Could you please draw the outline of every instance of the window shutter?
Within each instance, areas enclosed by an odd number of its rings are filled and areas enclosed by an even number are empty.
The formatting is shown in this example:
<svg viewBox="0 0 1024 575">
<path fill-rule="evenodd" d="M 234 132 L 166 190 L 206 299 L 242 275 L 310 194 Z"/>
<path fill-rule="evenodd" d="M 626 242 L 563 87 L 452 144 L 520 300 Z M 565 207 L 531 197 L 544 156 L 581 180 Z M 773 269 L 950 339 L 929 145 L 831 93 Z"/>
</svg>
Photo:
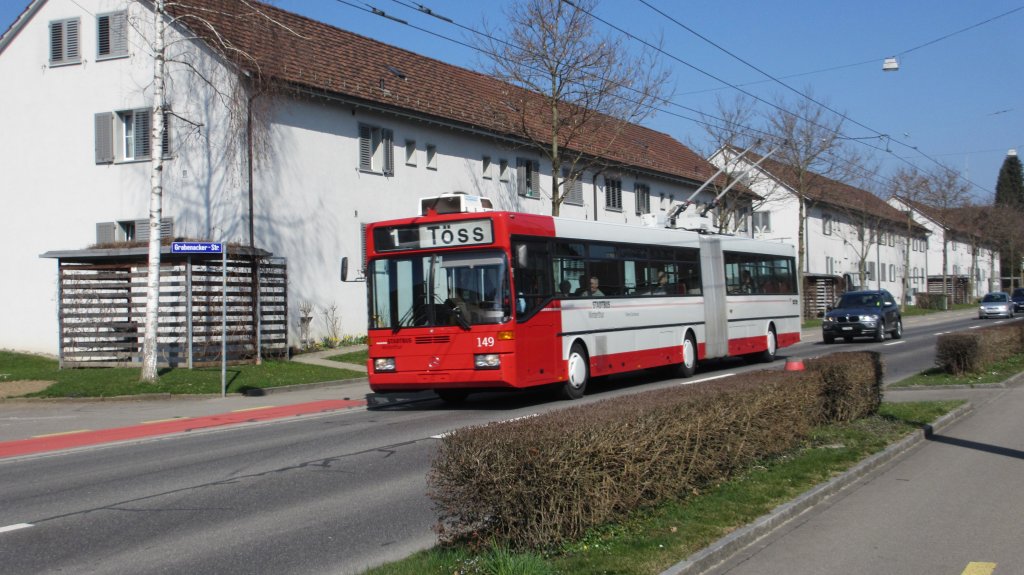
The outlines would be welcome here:
<svg viewBox="0 0 1024 575">
<path fill-rule="evenodd" d="M 527 162 L 518 159 L 516 170 L 516 186 L 518 195 L 525 196 L 528 194 L 527 177 Z"/>
<path fill-rule="evenodd" d="M 383 173 L 389 176 L 394 175 L 394 155 L 393 134 L 392 130 L 384 129 L 382 133 L 383 159 L 384 157 Z"/>
<path fill-rule="evenodd" d="M 80 60 L 79 53 L 79 22 L 76 18 L 75 20 L 69 20 L 65 22 L 65 61 L 70 62 L 76 62 Z"/>
<path fill-rule="evenodd" d="M 96 244 L 103 244 L 112 243 L 115 241 L 116 223 L 111 222 L 96 223 Z"/>
<path fill-rule="evenodd" d="M 127 15 L 125 11 L 97 16 L 98 56 L 103 57 L 111 57 L 127 55 Z"/>
<path fill-rule="evenodd" d="M 111 15 L 102 15 L 97 17 L 97 43 L 99 56 L 109 56 L 111 53 Z"/>
<path fill-rule="evenodd" d="M 160 227 L 161 231 L 161 238 L 173 238 L 173 218 L 162 218 Z"/>
<path fill-rule="evenodd" d="M 359 128 L 359 169 L 369 171 L 372 169 L 372 163 L 371 130 L 368 126 L 360 125 Z"/>
<path fill-rule="evenodd" d="M 150 139 L 151 121 L 151 110 L 138 110 L 134 112 L 134 130 L 135 159 L 145 159 L 151 157 L 152 152 Z"/>
<path fill-rule="evenodd" d="M 114 159 L 113 130 L 113 116 L 109 113 L 100 113 L 94 115 L 95 133 L 95 160 L 96 164 L 108 164 L 113 163 Z"/>
<path fill-rule="evenodd" d="M 135 221 L 135 241 L 140 242 L 148 242 L 150 236 L 149 219 L 140 219 Z"/>
<path fill-rule="evenodd" d="M 531 197 L 540 197 L 540 191 L 539 162 L 535 160 L 530 162 L 530 184 L 528 192 Z"/>
<path fill-rule="evenodd" d="M 64 22 L 50 22 L 50 64 L 63 62 L 64 50 L 63 46 L 64 38 L 63 32 L 64 26 Z"/>
<path fill-rule="evenodd" d="M 166 111 L 163 116 L 164 116 L 163 132 L 161 137 L 162 141 L 163 158 L 168 158 L 171 156 L 170 139 L 170 122 L 172 115 L 170 111 Z"/>
</svg>

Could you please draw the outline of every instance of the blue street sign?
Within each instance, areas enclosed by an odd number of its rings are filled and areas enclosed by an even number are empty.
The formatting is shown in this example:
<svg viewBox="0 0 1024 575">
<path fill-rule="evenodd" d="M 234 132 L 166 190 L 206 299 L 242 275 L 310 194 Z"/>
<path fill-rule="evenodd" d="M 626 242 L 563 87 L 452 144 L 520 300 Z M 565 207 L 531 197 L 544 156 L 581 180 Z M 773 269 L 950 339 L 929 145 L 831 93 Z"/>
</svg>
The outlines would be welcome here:
<svg viewBox="0 0 1024 575">
<path fill-rule="evenodd" d="M 223 247 L 223 243 L 213 242 L 172 242 L 171 247 L 171 253 L 180 254 L 218 254 L 222 253 Z"/>
</svg>

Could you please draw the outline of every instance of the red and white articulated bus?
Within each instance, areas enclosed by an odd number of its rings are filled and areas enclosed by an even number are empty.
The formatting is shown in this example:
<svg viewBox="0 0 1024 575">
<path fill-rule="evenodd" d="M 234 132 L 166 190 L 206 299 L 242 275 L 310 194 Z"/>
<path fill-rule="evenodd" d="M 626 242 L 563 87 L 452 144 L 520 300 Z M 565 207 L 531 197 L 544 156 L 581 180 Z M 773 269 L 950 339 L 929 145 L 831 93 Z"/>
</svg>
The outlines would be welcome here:
<svg viewBox="0 0 1024 575">
<path fill-rule="evenodd" d="M 590 378 L 650 368 L 666 368 L 688 378 L 701 360 L 746 355 L 770 362 L 778 349 L 800 341 L 800 310 L 792 245 L 654 226 L 635 226 L 488 210 L 486 198 L 447 195 L 424 201 L 424 216 L 373 223 L 366 228 L 366 276 L 369 305 L 369 384 L 378 393 L 433 390 L 445 401 L 458 402 L 473 392 L 553 385 L 568 399 L 582 398 Z"/>
</svg>

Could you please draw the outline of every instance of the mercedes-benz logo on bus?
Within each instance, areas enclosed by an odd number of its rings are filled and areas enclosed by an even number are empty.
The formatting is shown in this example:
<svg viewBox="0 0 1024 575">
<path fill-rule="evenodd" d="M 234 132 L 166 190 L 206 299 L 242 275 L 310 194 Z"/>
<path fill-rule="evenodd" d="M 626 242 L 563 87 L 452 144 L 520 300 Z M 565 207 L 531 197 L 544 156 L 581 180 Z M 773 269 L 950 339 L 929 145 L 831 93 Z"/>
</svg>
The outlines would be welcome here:
<svg viewBox="0 0 1024 575">
<path fill-rule="evenodd" d="M 433 356 L 429 362 L 428 365 L 429 368 L 434 369 L 439 368 L 441 363 L 441 358 L 438 356 Z"/>
</svg>

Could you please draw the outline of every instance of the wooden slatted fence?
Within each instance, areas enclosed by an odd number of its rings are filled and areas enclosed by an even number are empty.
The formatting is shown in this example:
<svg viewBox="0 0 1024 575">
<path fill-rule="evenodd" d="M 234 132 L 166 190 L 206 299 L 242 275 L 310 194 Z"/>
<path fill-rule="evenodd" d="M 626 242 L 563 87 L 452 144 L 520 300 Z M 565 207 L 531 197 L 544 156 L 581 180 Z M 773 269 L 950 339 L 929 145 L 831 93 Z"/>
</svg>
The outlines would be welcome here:
<svg viewBox="0 0 1024 575">
<path fill-rule="evenodd" d="M 173 367 L 218 365 L 221 359 L 223 337 L 227 342 L 228 363 L 248 363 L 267 356 L 287 356 L 287 268 L 284 258 L 260 257 L 236 253 L 229 247 L 225 290 L 222 284 L 223 269 L 220 255 L 209 257 L 166 254 L 162 255 L 158 347 L 158 365 Z M 59 296 L 60 358 L 62 367 L 141 366 L 145 326 L 147 264 L 144 258 L 97 258 L 79 257 L 59 259 Z M 226 334 L 222 324 L 222 312 L 226 307 Z"/>
</svg>

